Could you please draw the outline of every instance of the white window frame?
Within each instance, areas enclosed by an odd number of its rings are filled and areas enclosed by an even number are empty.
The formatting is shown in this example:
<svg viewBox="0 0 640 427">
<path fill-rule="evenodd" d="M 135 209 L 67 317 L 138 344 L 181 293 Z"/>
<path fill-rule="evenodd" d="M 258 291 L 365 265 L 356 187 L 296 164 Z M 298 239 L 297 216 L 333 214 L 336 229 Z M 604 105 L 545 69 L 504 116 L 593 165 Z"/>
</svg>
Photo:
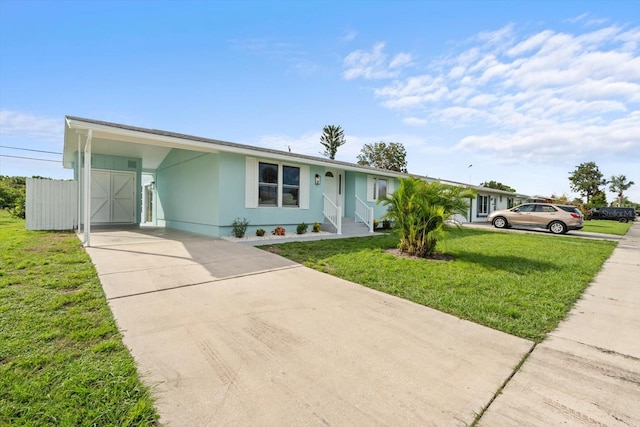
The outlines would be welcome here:
<svg viewBox="0 0 640 427">
<path fill-rule="evenodd" d="M 394 188 L 394 184 L 395 178 L 391 177 L 381 176 L 376 176 L 369 175 L 367 178 L 367 202 L 377 202 L 380 198 L 380 190 L 379 181 L 383 179 L 386 183 L 386 196 L 392 195 Z"/>
<path fill-rule="evenodd" d="M 478 194 L 477 199 L 477 215 L 478 217 L 483 216 L 487 216 L 489 212 L 490 196 L 488 195 L 484 195 Z"/>
<path fill-rule="evenodd" d="M 284 208 L 287 209 L 309 209 L 310 177 L 309 166 L 305 165 L 299 165 L 280 162 L 269 159 L 261 159 L 246 157 L 245 190 L 245 208 L 276 209 Z M 259 167 L 260 163 L 272 164 L 278 166 L 277 201 L 275 205 L 259 205 L 259 185 L 260 187 Z M 283 167 L 299 168 L 298 199 L 298 205 L 283 205 L 283 188 L 285 188 L 283 181 Z"/>
</svg>

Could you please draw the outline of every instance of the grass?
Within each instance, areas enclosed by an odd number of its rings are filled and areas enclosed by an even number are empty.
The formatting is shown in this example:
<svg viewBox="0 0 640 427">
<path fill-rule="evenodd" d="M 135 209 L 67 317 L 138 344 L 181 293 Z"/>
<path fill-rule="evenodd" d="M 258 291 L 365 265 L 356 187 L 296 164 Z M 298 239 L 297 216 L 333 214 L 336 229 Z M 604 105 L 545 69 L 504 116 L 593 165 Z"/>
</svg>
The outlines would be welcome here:
<svg viewBox="0 0 640 427">
<path fill-rule="evenodd" d="M 158 417 L 148 389 L 141 384 L 134 361 L 125 346 L 108 306 L 94 267 L 74 233 L 64 232 L 38 232 L 25 230 L 25 221 L 10 218 L 5 211 L 0 211 L 0 426 L 18 425 L 33 426 L 45 425 L 68 426 L 140 426 L 156 425 Z"/>
<path fill-rule="evenodd" d="M 606 234 L 619 235 L 625 235 L 633 223 L 631 222 L 625 223 L 621 223 L 617 221 L 605 220 L 584 220 L 584 227 L 581 231 L 600 233 Z"/>
<path fill-rule="evenodd" d="M 294 242 L 268 247 L 271 251 L 315 269 L 452 314 L 465 319 L 524 338 L 539 341 L 562 320 L 614 249 L 616 242 L 543 235 L 506 233 L 463 228 L 448 230 L 444 241 L 438 243 L 438 251 L 453 257 L 453 261 L 437 261 L 418 259 L 399 258 L 384 251 L 397 245 L 398 237 L 386 236 L 305 242 Z"/>
</svg>

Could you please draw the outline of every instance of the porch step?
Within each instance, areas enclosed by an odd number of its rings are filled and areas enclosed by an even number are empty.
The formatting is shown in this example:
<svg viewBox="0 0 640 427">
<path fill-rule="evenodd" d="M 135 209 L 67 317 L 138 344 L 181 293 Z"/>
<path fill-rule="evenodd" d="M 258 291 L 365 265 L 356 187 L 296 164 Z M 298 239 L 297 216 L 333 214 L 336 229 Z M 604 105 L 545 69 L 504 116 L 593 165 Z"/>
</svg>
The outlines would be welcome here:
<svg viewBox="0 0 640 427">
<path fill-rule="evenodd" d="M 361 222 L 357 222 L 357 224 L 353 218 L 342 218 L 342 236 L 361 236 L 370 234 L 369 229 L 365 224 Z M 327 232 L 336 233 L 336 228 L 329 222 L 325 218 L 325 221 L 321 225 L 322 230 Z"/>
</svg>

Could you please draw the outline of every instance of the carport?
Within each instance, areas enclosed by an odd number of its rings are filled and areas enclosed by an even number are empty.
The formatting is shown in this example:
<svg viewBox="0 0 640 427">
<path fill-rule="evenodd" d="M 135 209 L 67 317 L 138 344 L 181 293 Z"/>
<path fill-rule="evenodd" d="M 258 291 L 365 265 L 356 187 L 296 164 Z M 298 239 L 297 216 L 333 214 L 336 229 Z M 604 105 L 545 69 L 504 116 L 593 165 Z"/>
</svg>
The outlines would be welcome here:
<svg viewBox="0 0 640 427">
<path fill-rule="evenodd" d="M 142 211 L 142 174 L 153 174 L 172 148 L 178 148 L 206 153 L 214 153 L 219 152 L 210 143 L 184 138 L 165 132 L 150 133 L 148 129 L 121 126 L 99 121 L 67 116 L 65 122 L 63 167 L 74 169 L 74 177 L 78 182 L 77 224 L 79 229 L 83 227 L 83 242 L 85 246 L 91 246 L 91 225 L 128 225 L 141 223 Z"/>
</svg>

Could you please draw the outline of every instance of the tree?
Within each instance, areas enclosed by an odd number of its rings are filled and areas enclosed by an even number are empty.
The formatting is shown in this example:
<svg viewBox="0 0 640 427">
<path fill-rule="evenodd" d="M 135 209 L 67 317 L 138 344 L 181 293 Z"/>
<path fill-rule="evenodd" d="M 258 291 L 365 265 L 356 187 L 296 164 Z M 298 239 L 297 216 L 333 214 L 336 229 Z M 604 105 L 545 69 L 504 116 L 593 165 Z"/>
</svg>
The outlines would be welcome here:
<svg viewBox="0 0 640 427">
<path fill-rule="evenodd" d="M 323 154 L 333 160 L 335 157 L 338 148 L 346 143 L 343 129 L 339 126 L 332 125 L 328 125 L 323 127 L 323 133 L 320 138 L 320 143 L 325 149 Z"/>
<path fill-rule="evenodd" d="M 372 166 L 383 169 L 407 173 L 406 151 L 404 147 L 401 143 L 392 142 L 388 144 L 381 141 L 382 142 L 371 144 L 366 144 L 362 147 L 361 152 L 358 156 L 358 164 Z"/>
<path fill-rule="evenodd" d="M 514 192 L 515 194 L 516 190 L 515 189 L 507 185 L 491 180 L 493 181 L 484 182 L 480 184 L 482 186 L 488 188 L 496 189 L 505 191 Z"/>
<path fill-rule="evenodd" d="M 592 195 L 590 202 L 587 202 L 585 205 L 586 208 L 591 209 L 597 207 L 603 207 L 608 205 L 606 199 L 606 195 L 604 191 L 598 190 L 597 192 Z"/>
<path fill-rule="evenodd" d="M 429 183 L 414 177 L 400 178 L 398 189 L 392 194 L 382 198 L 377 202 L 387 206 L 387 211 L 383 218 L 392 220 L 394 228 L 400 235 L 399 251 L 413 256 L 427 257 L 434 252 L 438 241 L 442 238 L 445 221 L 454 214 L 460 214 L 466 217 L 469 198 L 475 197 L 475 192 L 466 188 L 445 185 L 437 182 Z"/>
<path fill-rule="evenodd" d="M 618 199 L 618 205 L 619 207 L 623 205 L 623 195 L 624 191 L 628 190 L 635 183 L 632 181 L 627 181 L 626 175 L 620 175 L 618 176 L 612 176 L 610 181 L 608 181 L 609 185 L 609 190 L 612 192 L 617 193 Z"/>
<path fill-rule="evenodd" d="M 0 209 L 6 209 L 13 217 L 25 219 L 26 182 L 26 177 L 16 176 L 6 176 L 0 175 Z"/>
<path fill-rule="evenodd" d="M 580 164 L 570 175 L 569 178 L 571 189 L 586 197 L 586 203 L 589 204 L 591 197 L 600 191 L 600 187 L 606 185 L 607 181 L 603 178 L 603 174 L 599 170 L 594 161 Z"/>
</svg>

